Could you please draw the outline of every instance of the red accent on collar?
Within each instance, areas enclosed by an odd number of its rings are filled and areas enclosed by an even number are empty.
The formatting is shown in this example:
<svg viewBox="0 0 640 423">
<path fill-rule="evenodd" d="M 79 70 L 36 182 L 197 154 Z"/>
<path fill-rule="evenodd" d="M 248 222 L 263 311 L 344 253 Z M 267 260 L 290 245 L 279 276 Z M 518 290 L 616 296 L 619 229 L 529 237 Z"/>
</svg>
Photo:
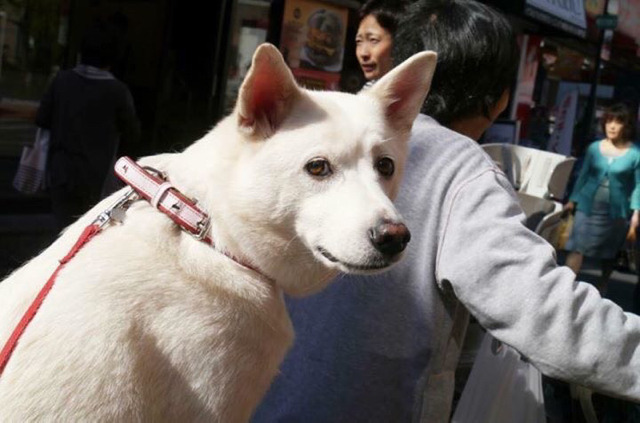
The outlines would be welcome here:
<svg viewBox="0 0 640 423">
<path fill-rule="evenodd" d="M 190 199 L 175 188 L 163 177 L 154 175 L 139 165 L 129 157 L 122 157 L 115 163 L 115 173 L 121 180 L 130 186 L 143 198 L 148 201 L 156 208 L 167 215 L 182 229 L 192 235 L 197 239 L 212 245 L 214 244 L 209 234 L 209 216 L 196 205 L 196 201 Z M 240 265 L 257 273 L 273 284 L 272 279 L 254 266 L 250 265 L 227 252 L 218 250 L 225 255 Z"/>
<path fill-rule="evenodd" d="M 208 231 L 209 218 L 206 213 L 196 206 L 195 201 L 188 198 L 165 180 L 148 172 L 129 157 L 122 157 L 115 163 L 115 172 L 118 177 L 133 188 L 139 195 L 168 216 L 184 230 L 199 239 L 211 244 L 211 240 L 207 233 Z"/>
</svg>

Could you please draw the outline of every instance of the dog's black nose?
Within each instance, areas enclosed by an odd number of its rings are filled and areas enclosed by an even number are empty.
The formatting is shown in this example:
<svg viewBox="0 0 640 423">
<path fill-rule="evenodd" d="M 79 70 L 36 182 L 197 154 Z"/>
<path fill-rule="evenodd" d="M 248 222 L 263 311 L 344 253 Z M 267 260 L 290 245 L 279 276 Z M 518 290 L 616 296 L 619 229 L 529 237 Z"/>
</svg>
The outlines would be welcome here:
<svg viewBox="0 0 640 423">
<path fill-rule="evenodd" d="M 375 248 L 386 256 L 393 256 L 403 251 L 410 240 L 411 237 L 410 232 L 406 226 L 402 223 L 396 223 L 385 220 L 369 230 L 369 236 L 371 241 Z"/>
</svg>

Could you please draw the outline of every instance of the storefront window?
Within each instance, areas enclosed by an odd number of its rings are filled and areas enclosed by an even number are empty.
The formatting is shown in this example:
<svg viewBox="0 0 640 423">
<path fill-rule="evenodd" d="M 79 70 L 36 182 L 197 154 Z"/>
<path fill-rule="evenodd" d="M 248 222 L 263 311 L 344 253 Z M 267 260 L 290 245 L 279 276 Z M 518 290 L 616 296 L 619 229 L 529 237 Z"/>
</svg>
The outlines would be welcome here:
<svg viewBox="0 0 640 423">
<path fill-rule="evenodd" d="M 233 17 L 230 31 L 231 35 L 225 78 L 226 84 L 224 103 L 225 113 L 229 113 L 233 108 L 239 88 L 247 73 L 254 52 L 259 44 L 268 41 L 277 46 L 300 85 L 313 89 L 354 91 L 361 88 L 363 82 L 360 70 L 355 59 L 353 40 L 357 26 L 356 13 L 350 13 L 358 8 L 360 4 L 351 0 L 235 0 Z"/>
<path fill-rule="evenodd" d="M 16 156 L 20 153 L 22 145 L 33 141 L 35 130 L 33 122 L 39 101 L 50 80 L 61 66 L 67 42 L 68 16 L 69 0 L 0 0 L 0 44 L 3 48 L 0 52 L 0 156 Z"/>
<path fill-rule="evenodd" d="M 230 112 L 234 106 L 239 88 L 250 66 L 253 54 L 258 46 L 267 40 L 271 2 L 264 0 L 236 0 L 235 9 L 231 30 L 231 34 L 226 81 L 224 104 L 225 114 Z"/>
</svg>

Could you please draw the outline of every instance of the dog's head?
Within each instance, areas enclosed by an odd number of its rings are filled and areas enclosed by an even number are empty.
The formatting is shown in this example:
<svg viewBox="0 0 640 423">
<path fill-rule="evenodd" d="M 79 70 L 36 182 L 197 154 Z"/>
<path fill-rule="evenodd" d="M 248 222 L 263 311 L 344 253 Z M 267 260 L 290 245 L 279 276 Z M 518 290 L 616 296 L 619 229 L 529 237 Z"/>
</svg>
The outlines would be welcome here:
<svg viewBox="0 0 640 423">
<path fill-rule="evenodd" d="M 235 111 L 218 134 L 233 131 L 237 134 L 233 169 L 229 171 L 225 188 L 229 203 L 225 209 L 234 215 L 235 222 L 226 224 L 233 227 L 235 242 L 242 253 L 274 279 L 289 294 L 301 294 L 319 289 L 339 271 L 351 273 L 370 273 L 385 269 L 399 260 L 410 238 L 409 232 L 392 203 L 401 181 L 411 127 L 426 96 L 436 63 L 436 53 L 424 52 L 411 57 L 380 80 L 370 89 L 357 95 L 332 92 L 314 92 L 299 88 L 276 47 L 266 44 L 256 50 L 251 68 L 240 90 Z"/>
</svg>

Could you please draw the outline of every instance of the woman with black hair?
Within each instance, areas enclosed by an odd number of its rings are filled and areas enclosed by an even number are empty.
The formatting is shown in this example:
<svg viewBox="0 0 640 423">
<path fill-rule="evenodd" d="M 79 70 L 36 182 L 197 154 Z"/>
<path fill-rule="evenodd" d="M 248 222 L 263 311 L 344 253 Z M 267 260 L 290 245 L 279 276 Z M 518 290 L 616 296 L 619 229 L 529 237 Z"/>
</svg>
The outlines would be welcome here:
<svg viewBox="0 0 640 423">
<path fill-rule="evenodd" d="M 356 38 L 356 56 L 366 79 L 371 83 L 381 77 L 393 68 L 392 51 L 393 39 L 403 7 L 403 3 L 399 1 L 379 0 L 368 0 L 359 11 L 360 22 Z"/>
<path fill-rule="evenodd" d="M 640 212 L 640 149 L 631 141 L 633 124 L 631 111 L 624 104 L 616 104 L 607 109 L 603 115 L 602 122 L 605 138 L 594 142 L 588 147 L 579 176 L 574 187 L 569 201 L 565 206 L 566 211 L 576 211 L 572 233 L 565 248 L 570 251 L 565 263 L 578 275 L 584 256 L 602 259 L 602 275 L 598 285 L 599 292 L 604 293 L 615 264 L 615 258 L 627 238 L 635 242 L 635 232 L 639 222 Z"/>
</svg>

